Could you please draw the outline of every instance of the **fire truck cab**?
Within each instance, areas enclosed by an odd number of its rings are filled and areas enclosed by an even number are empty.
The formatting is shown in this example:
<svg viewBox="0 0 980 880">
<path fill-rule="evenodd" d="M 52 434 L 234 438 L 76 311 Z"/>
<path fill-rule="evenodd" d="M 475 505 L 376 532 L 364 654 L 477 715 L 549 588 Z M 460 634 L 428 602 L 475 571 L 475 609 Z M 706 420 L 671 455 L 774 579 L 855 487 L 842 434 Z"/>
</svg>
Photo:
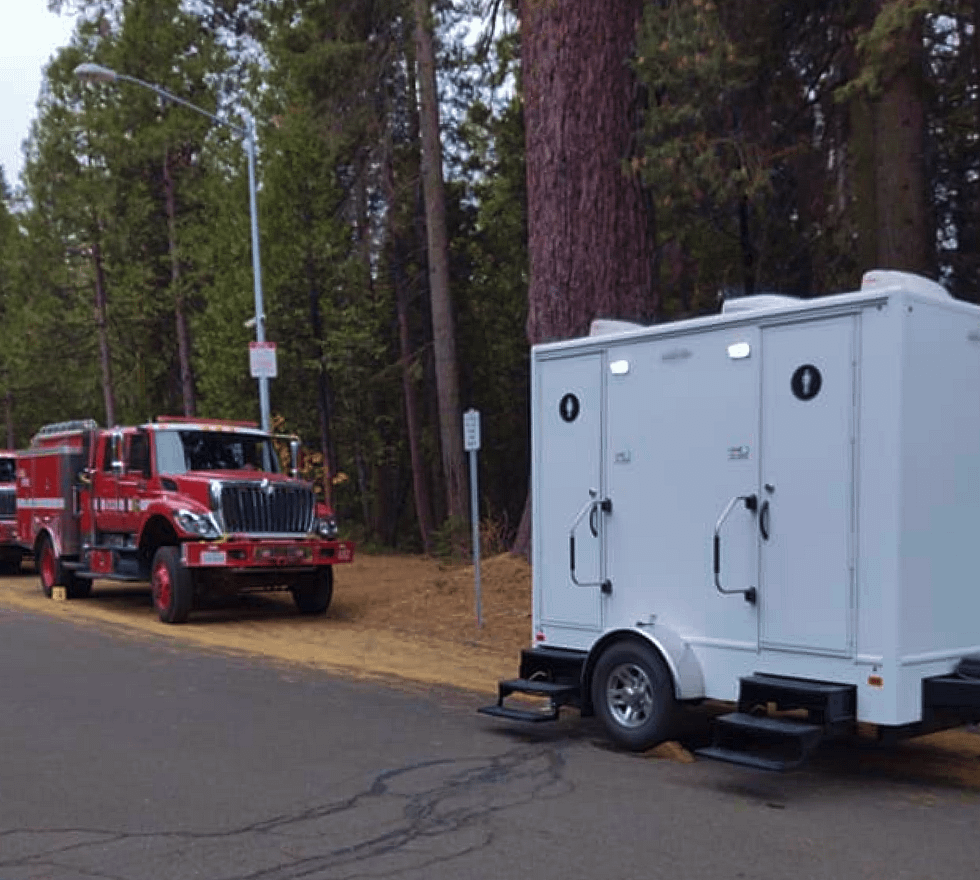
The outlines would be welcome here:
<svg viewBox="0 0 980 880">
<path fill-rule="evenodd" d="M 326 505 L 316 500 L 312 484 L 296 479 L 299 438 L 276 437 L 247 424 L 214 420 L 166 418 L 145 425 L 101 429 L 92 421 L 60 423 L 42 428 L 18 458 L 17 479 L 18 526 L 22 540 L 33 552 L 45 595 L 62 585 L 70 599 L 88 596 L 94 579 L 149 581 L 157 614 L 166 623 L 184 622 L 194 606 L 207 596 L 271 590 L 289 590 L 301 614 L 325 613 L 333 593 L 332 565 L 353 560 L 353 544 L 337 539 L 336 519 Z M 290 443 L 292 475 L 281 472 L 276 440 Z"/>
</svg>

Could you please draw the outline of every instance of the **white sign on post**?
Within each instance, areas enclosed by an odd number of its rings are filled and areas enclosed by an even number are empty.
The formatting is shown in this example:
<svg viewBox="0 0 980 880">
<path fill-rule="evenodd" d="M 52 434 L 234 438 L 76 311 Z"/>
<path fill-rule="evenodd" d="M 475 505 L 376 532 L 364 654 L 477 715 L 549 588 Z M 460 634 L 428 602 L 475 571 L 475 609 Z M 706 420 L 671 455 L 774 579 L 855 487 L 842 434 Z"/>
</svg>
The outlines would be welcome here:
<svg viewBox="0 0 980 880">
<path fill-rule="evenodd" d="M 251 341 L 249 345 L 250 369 L 252 378 L 277 378 L 276 342 L 263 342 Z"/>
<path fill-rule="evenodd" d="M 469 409 L 464 414 L 464 450 L 468 452 L 476 451 L 480 449 L 480 412 L 474 409 Z"/>
<path fill-rule="evenodd" d="M 480 447 L 480 412 L 474 409 L 469 409 L 464 414 L 464 448 L 469 454 L 472 538 L 475 585 L 476 618 L 478 627 L 482 627 L 482 614 L 480 564 L 480 544 L 478 510 L 477 465 L 477 452 Z"/>
</svg>

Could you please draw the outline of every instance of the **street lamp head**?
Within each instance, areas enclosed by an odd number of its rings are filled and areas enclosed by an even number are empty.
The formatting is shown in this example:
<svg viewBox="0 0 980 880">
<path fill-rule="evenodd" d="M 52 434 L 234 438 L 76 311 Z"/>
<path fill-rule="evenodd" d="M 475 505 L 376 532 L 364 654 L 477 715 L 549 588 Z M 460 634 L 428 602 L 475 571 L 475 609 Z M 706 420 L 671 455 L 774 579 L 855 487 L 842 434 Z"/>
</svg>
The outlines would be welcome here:
<svg viewBox="0 0 980 880">
<path fill-rule="evenodd" d="M 92 63 L 82 63 L 74 69 L 75 75 L 81 79 L 85 80 L 103 82 L 114 82 L 120 77 L 116 72 L 104 66 Z"/>
</svg>

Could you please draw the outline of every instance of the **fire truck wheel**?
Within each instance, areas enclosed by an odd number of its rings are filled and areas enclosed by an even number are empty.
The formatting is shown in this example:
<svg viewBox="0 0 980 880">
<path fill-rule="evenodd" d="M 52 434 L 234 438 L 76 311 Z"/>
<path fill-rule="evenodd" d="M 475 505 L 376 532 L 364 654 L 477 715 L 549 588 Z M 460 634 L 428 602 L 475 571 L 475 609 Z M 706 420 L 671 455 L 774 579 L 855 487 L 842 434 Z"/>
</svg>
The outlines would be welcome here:
<svg viewBox="0 0 980 880">
<path fill-rule="evenodd" d="M 300 613 L 306 615 L 324 614 L 329 606 L 332 598 L 333 584 L 333 573 L 331 567 L 325 567 L 318 570 L 290 589 L 295 603 Z"/>
<path fill-rule="evenodd" d="M 151 583 L 153 603 L 161 622 L 172 624 L 182 623 L 187 620 L 193 604 L 193 582 L 191 572 L 180 562 L 179 548 L 171 546 L 159 547 L 154 556 L 151 568 Z"/>
<path fill-rule="evenodd" d="M 53 586 L 62 585 L 69 589 L 74 586 L 75 581 L 72 573 L 66 570 L 56 552 L 50 537 L 44 536 L 38 548 L 35 559 L 36 569 L 39 575 L 43 594 L 50 599 L 52 595 Z"/>
<path fill-rule="evenodd" d="M 633 751 L 641 751 L 651 748 L 668 738 L 673 722 L 676 706 L 670 674 L 662 660 L 652 647 L 633 641 L 624 641 L 612 645 L 601 654 L 595 668 L 592 680 L 592 699 L 594 708 L 607 734 L 618 746 Z"/>
<path fill-rule="evenodd" d="M 75 577 L 74 573 L 69 573 L 68 578 L 70 582 L 67 586 L 67 596 L 71 599 L 84 599 L 90 596 L 92 589 L 92 579 Z"/>
</svg>

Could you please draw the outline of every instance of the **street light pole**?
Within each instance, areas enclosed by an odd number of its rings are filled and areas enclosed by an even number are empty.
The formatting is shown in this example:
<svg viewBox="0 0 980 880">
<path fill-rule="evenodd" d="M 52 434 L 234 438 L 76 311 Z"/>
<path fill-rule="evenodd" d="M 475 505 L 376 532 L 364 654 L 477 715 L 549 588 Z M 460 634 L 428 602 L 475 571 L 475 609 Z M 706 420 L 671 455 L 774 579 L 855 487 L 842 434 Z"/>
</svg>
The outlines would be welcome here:
<svg viewBox="0 0 980 880">
<path fill-rule="evenodd" d="M 265 321 L 261 275 L 260 245 L 257 206 L 255 164 L 255 122 L 249 115 L 243 115 L 245 127 L 233 124 L 186 100 L 169 92 L 154 84 L 126 74 L 122 74 L 98 64 L 82 63 L 75 68 L 74 74 L 84 80 L 112 83 L 124 81 L 146 88 L 164 99 L 184 106 L 235 132 L 244 139 L 248 162 L 249 193 L 255 314 L 256 342 L 265 343 Z M 270 409 L 268 376 L 262 375 L 258 377 L 261 426 L 264 431 L 270 431 Z"/>
</svg>

